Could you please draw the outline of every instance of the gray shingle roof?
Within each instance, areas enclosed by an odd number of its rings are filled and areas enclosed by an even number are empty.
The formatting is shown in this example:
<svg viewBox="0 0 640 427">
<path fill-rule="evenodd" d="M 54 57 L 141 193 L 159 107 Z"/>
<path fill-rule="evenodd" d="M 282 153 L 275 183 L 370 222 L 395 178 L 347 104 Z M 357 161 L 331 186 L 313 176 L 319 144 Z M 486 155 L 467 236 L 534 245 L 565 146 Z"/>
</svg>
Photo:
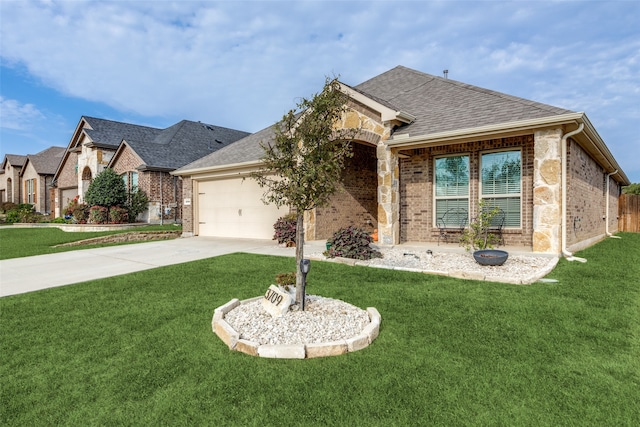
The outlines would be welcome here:
<svg viewBox="0 0 640 427">
<path fill-rule="evenodd" d="M 22 167 L 24 164 L 27 158 L 28 157 L 24 155 L 6 154 L 2 166 L 3 169 L 6 168 L 6 162 L 10 162 L 13 167 Z"/>
<path fill-rule="evenodd" d="M 250 134 L 249 133 L 232 129 L 186 120 L 182 121 L 161 131 L 149 139 L 123 138 L 142 160 L 148 169 L 176 169 L 225 147 Z"/>
<path fill-rule="evenodd" d="M 412 136 L 425 135 L 447 131 L 472 128 L 493 124 L 565 114 L 571 111 L 431 75 L 404 67 L 399 66 L 351 88 L 392 109 L 408 113 L 417 117 L 414 121 L 397 129 L 396 133 L 408 133 Z M 220 150 L 183 167 L 177 172 L 209 167 L 214 167 L 257 160 L 264 154 L 259 142 L 272 140 L 274 134 L 272 126 L 240 140 L 230 146 Z"/>
<path fill-rule="evenodd" d="M 479 127 L 487 125 L 566 114 L 572 111 L 520 98 L 494 91 L 431 75 L 404 67 L 399 66 L 354 87 L 359 91 L 384 100 L 401 110 L 416 116 L 415 121 L 398 129 L 397 133 L 408 133 L 413 136 L 437 133 L 447 131 Z"/>
<path fill-rule="evenodd" d="M 65 147 L 52 146 L 36 154 L 30 155 L 27 156 L 28 160 L 33 166 L 36 171 L 39 175 L 54 175 L 61 160 L 66 151 Z"/>
<path fill-rule="evenodd" d="M 123 139 L 148 140 L 152 139 L 159 134 L 163 130 L 155 128 L 119 122 L 91 117 L 83 116 L 92 129 L 85 128 L 85 131 L 94 142 L 106 146 L 110 146 L 115 150 Z"/>
<path fill-rule="evenodd" d="M 274 125 L 253 134 L 247 136 L 228 146 L 186 165 L 178 170 L 191 170 L 206 167 L 220 166 L 259 160 L 263 156 L 264 152 L 260 144 L 262 142 L 267 142 L 273 139 L 275 131 Z"/>
</svg>

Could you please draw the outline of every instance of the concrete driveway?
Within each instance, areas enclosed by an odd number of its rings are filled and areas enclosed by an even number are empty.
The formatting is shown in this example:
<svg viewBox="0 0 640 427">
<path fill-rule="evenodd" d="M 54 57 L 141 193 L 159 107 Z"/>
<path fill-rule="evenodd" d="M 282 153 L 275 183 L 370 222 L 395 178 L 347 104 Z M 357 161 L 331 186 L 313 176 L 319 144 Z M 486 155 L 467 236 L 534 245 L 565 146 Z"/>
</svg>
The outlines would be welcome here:
<svg viewBox="0 0 640 427">
<path fill-rule="evenodd" d="M 0 261 L 0 297 L 23 293 L 80 282 L 125 274 L 133 272 L 239 252 L 295 257 L 295 249 L 279 247 L 274 240 L 232 239 L 199 237 L 177 239 L 108 247 L 93 249 L 84 249 L 54 254 L 4 260 Z"/>
</svg>

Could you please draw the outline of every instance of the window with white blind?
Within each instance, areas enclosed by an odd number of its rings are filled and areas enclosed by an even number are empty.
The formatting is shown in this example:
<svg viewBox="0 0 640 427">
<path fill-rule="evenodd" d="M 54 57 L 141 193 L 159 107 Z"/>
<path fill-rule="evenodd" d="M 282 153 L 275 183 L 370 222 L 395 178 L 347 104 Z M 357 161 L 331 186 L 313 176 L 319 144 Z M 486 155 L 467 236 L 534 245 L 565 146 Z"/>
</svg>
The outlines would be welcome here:
<svg viewBox="0 0 640 427">
<path fill-rule="evenodd" d="M 37 203 L 36 202 L 36 186 L 35 179 L 29 179 L 25 181 L 26 192 L 25 190 L 26 199 L 26 203 L 31 204 Z"/>
<path fill-rule="evenodd" d="M 434 220 L 442 217 L 447 210 L 454 208 L 465 209 L 468 213 L 469 203 L 469 155 L 460 155 L 456 156 L 441 157 L 435 159 L 434 175 L 435 216 Z"/>
<path fill-rule="evenodd" d="M 521 216 L 521 153 L 518 149 L 514 151 L 495 152 L 482 154 L 481 159 L 481 198 L 486 200 L 486 207 L 499 207 L 506 213 L 504 227 L 520 228 L 522 223 Z"/>
</svg>

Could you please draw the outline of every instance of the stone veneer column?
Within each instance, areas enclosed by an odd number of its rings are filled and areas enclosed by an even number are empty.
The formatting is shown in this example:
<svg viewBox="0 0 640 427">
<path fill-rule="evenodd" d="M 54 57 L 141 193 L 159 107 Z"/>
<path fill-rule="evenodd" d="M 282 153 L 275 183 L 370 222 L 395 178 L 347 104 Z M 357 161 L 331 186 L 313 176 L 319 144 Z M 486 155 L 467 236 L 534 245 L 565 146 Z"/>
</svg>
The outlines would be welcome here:
<svg viewBox="0 0 640 427">
<path fill-rule="evenodd" d="M 399 243 L 399 184 L 399 171 L 398 156 L 386 144 L 382 143 L 377 148 L 378 170 L 378 226 L 379 242 L 384 245 L 391 245 Z"/>
<path fill-rule="evenodd" d="M 534 188 L 533 203 L 533 251 L 538 252 L 558 254 L 561 252 L 561 210 L 562 184 L 561 180 L 562 166 L 561 139 L 563 135 L 562 129 L 535 131 L 534 138 L 534 169 L 533 184 Z"/>
</svg>

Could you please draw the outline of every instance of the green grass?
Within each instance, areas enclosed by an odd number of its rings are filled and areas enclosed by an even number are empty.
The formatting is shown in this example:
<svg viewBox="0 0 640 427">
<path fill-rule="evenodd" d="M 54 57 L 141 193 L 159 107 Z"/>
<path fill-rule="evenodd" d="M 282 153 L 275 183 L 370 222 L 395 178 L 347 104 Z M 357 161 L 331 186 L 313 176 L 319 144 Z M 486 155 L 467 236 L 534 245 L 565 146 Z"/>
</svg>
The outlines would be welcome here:
<svg viewBox="0 0 640 427">
<path fill-rule="evenodd" d="M 116 243 L 92 245 L 88 245 L 80 247 L 66 247 L 54 248 L 55 245 L 114 234 L 136 231 L 146 231 L 175 230 L 179 228 L 172 225 L 151 225 L 147 226 L 141 226 L 134 229 L 120 230 L 116 230 L 101 232 L 66 232 L 56 228 L 20 228 L 0 227 L 0 260 L 69 251 L 82 249 L 116 245 L 129 243 Z"/>
<path fill-rule="evenodd" d="M 308 360 L 278 360 L 257 358 L 228 350 L 210 329 L 213 309 L 235 297 L 242 299 L 262 294 L 277 273 L 292 270 L 292 258 L 236 254 L 0 299 L 0 356 L 1 364 L 0 425 L 346 425 L 381 426 L 430 425 L 635 426 L 640 417 L 640 234 L 622 234 L 623 240 L 609 239 L 577 255 L 588 258 L 586 265 L 562 260 L 550 276 L 560 282 L 520 286 L 460 280 L 413 273 L 313 262 L 307 292 L 342 299 L 360 307 L 376 306 L 382 317 L 381 334 L 369 348 L 343 356 Z"/>
</svg>

